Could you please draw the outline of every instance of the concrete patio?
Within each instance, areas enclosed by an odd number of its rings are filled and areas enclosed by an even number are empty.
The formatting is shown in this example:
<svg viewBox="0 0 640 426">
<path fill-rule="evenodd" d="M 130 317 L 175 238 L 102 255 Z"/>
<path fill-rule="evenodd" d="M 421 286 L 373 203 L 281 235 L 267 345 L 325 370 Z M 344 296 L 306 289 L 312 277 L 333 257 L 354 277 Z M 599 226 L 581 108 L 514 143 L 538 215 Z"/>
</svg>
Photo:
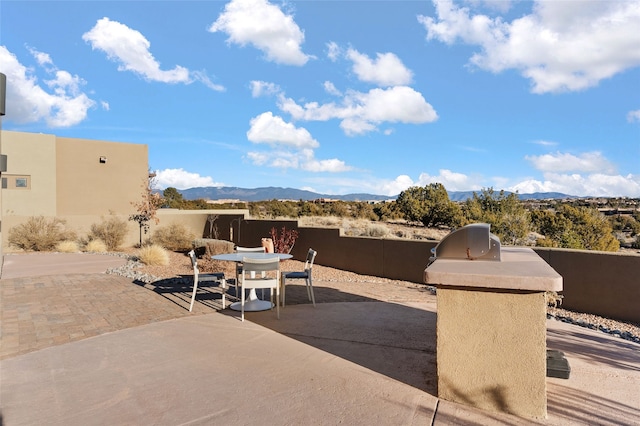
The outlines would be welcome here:
<svg viewBox="0 0 640 426">
<path fill-rule="evenodd" d="M 221 310 L 218 289 L 199 296 L 193 313 L 188 313 L 190 287 L 140 286 L 125 278 L 102 273 L 124 260 L 107 256 L 6 255 L 0 286 L 0 424 L 9 426 L 41 424 L 58 425 L 143 424 L 147 425 L 212 424 L 502 424 L 638 424 L 640 405 L 640 345 L 592 330 L 548 319 L 547 347 L 564 351 L 572 369 L 570 380 L 547 378 L 548 419 L 529 420 L 503 414 L 485 412 L 437 399 L 435 352 L 436 298 L 428 292 L 383 284 L 367 285 L 315 282 L 317 307 L 302 302 L 306 296 L 303 286 L 291 285 L 286 294 L 293 299 L 276 320 L 274 311 L 247 313 L 247 321 L 240 323 L 237 311 Z"/>
</svg>

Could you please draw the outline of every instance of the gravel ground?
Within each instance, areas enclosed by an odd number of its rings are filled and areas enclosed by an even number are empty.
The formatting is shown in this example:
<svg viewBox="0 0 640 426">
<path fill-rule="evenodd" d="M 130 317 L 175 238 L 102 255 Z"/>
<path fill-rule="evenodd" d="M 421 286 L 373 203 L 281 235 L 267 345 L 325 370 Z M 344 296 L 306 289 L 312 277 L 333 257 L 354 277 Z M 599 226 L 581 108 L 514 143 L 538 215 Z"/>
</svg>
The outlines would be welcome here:
<svg viewBox="0 0 640 426">
<path fill-rule="evenodd" d="M 640 344 L 640 324 L 617 321 L 595 315 L 570 311 L 560 308 L 548 307 L 547 317 L 561 321 L 601 331 Z M 194 274 L 189 258 L 182 253 L 169 252 L 170 261 L 168 266 L 148 266 L 135 261 L 131 261 L 123 267 L 108 272 L 122 275 L 148 283 L 158 280 Z M 404 288 L 420 289 L 424 290 L 426 286 L 431 292 L 435 293 L 435 288 L 416 283 L 362 275 L 320 265 L 314 265 L 314 282 L 333 282 L 391 284 Z M 205 259 L 199 259 L 201 272 L 209 272 L 220 271 L 231 277 L 235 276 L 234 264 L 230 262 L 221 262 Z M 282 270 L 302 270 L 303 262 L 292 260 L 287 260 L 282 263 Z M 132 250 L 119 255 L 128 256 L 134 255 L 136 251 Z M 349 291 L 354 291 L 351 287 Z"/>
</svg>

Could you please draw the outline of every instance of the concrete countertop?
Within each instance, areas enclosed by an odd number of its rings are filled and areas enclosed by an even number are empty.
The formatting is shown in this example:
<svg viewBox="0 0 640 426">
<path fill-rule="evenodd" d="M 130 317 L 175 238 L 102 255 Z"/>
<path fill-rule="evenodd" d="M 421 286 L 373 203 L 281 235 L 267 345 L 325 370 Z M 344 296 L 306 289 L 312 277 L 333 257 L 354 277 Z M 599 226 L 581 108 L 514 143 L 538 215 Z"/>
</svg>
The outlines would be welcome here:
<svg viewBox="0 0 640 426">
<path fill-rule="evenodd" d="M 536 291 L 561 291 L 563 287 L 562 277 L 530 248 L 516 247 L 502 247 L 501 252 L 501 261 L 491 261 L 460 259 L 437 259 L 425 269 L 424 280 L 427 284 L 444 286 L 471 287 L 513 290 Z"/>
</svg>

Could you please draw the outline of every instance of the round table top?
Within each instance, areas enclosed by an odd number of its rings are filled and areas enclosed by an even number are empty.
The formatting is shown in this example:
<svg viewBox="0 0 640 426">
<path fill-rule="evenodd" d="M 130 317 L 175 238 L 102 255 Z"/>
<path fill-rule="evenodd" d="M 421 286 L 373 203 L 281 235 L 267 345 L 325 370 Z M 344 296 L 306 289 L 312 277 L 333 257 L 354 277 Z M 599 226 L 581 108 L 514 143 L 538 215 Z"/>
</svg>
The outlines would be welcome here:
<svg viewBox="0 0 640 426">
<path fill-rule="evenodd" d="M 240 252 L 238 253 L 229 253 L 214 255 L 212 257 L 214 260 L 242 262 L 242 258 L 263 259 L 268 259 L 272 258 L 277 257 L 281 260 L 293 258 L 291 254 L 281 253 L 272 253 L 250 252 Z"/>
</svg>

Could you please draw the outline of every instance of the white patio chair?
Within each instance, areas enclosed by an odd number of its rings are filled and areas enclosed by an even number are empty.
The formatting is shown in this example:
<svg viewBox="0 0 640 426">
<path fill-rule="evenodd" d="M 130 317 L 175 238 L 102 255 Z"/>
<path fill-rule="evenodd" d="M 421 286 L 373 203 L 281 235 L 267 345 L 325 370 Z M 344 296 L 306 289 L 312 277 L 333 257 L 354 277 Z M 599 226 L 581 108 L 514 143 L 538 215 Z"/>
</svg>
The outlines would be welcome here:
<svg viewBox="0 0 640 426">
<path fill-rule="evenodd" d="M 236 246 L 235 250 L 237 253 L 252 252 L 260 252 L 265 253 L 267 248 L 263 247 L 244 247 Z M 238 262 L 236 266 L 236 283 L 237 283 L 242 272 L 242 263 Z M 238 295 L 237 291 L 237 287 L 236 290 L 236 295 Z"/>
<path fill-rule="evenodd" d="M 226 308 L 225 303 L 226 283 L 225 276 L 223 272 L 215 273 L 201 274 L 197 264 L 197 260 L 194 249 L 188 253 L 193 267 L 194 279 L 192 296 L 189 309 L 191 313 L 193 306 L 199 282 L 217 282 L 221 286 L 222 300 L 222 309 Z M 236 294 L 237 292 L 237 282 L 236 284 Z"/>
<path fill-rule="evenodd" d="M 258 289 L 270 289 L 271 301 L 275 300 L 277 317 L 279 320 L 279 300 L 280 278 L 280 262 L 278 258 L 259 259 L 255 259 L 244 257 L 242 261 L 243 267 L 241 275 L 241 318 L 244 322 L 245 294 L 245 290 Z"/>
<path fill-rule="evenodd" d="M 315 300 L 312 281 L 312 273 L 313 265 L 317 252 L 310 248 L 307 255 L 303 271 L 282 272 L 281 287 L 282 285 L 282 306 L 285 307 L 285 297 L 287 280 L 296 279 L 304 279 L 306 286 L 309 299 L 315 308 Z"/>
</svg>

